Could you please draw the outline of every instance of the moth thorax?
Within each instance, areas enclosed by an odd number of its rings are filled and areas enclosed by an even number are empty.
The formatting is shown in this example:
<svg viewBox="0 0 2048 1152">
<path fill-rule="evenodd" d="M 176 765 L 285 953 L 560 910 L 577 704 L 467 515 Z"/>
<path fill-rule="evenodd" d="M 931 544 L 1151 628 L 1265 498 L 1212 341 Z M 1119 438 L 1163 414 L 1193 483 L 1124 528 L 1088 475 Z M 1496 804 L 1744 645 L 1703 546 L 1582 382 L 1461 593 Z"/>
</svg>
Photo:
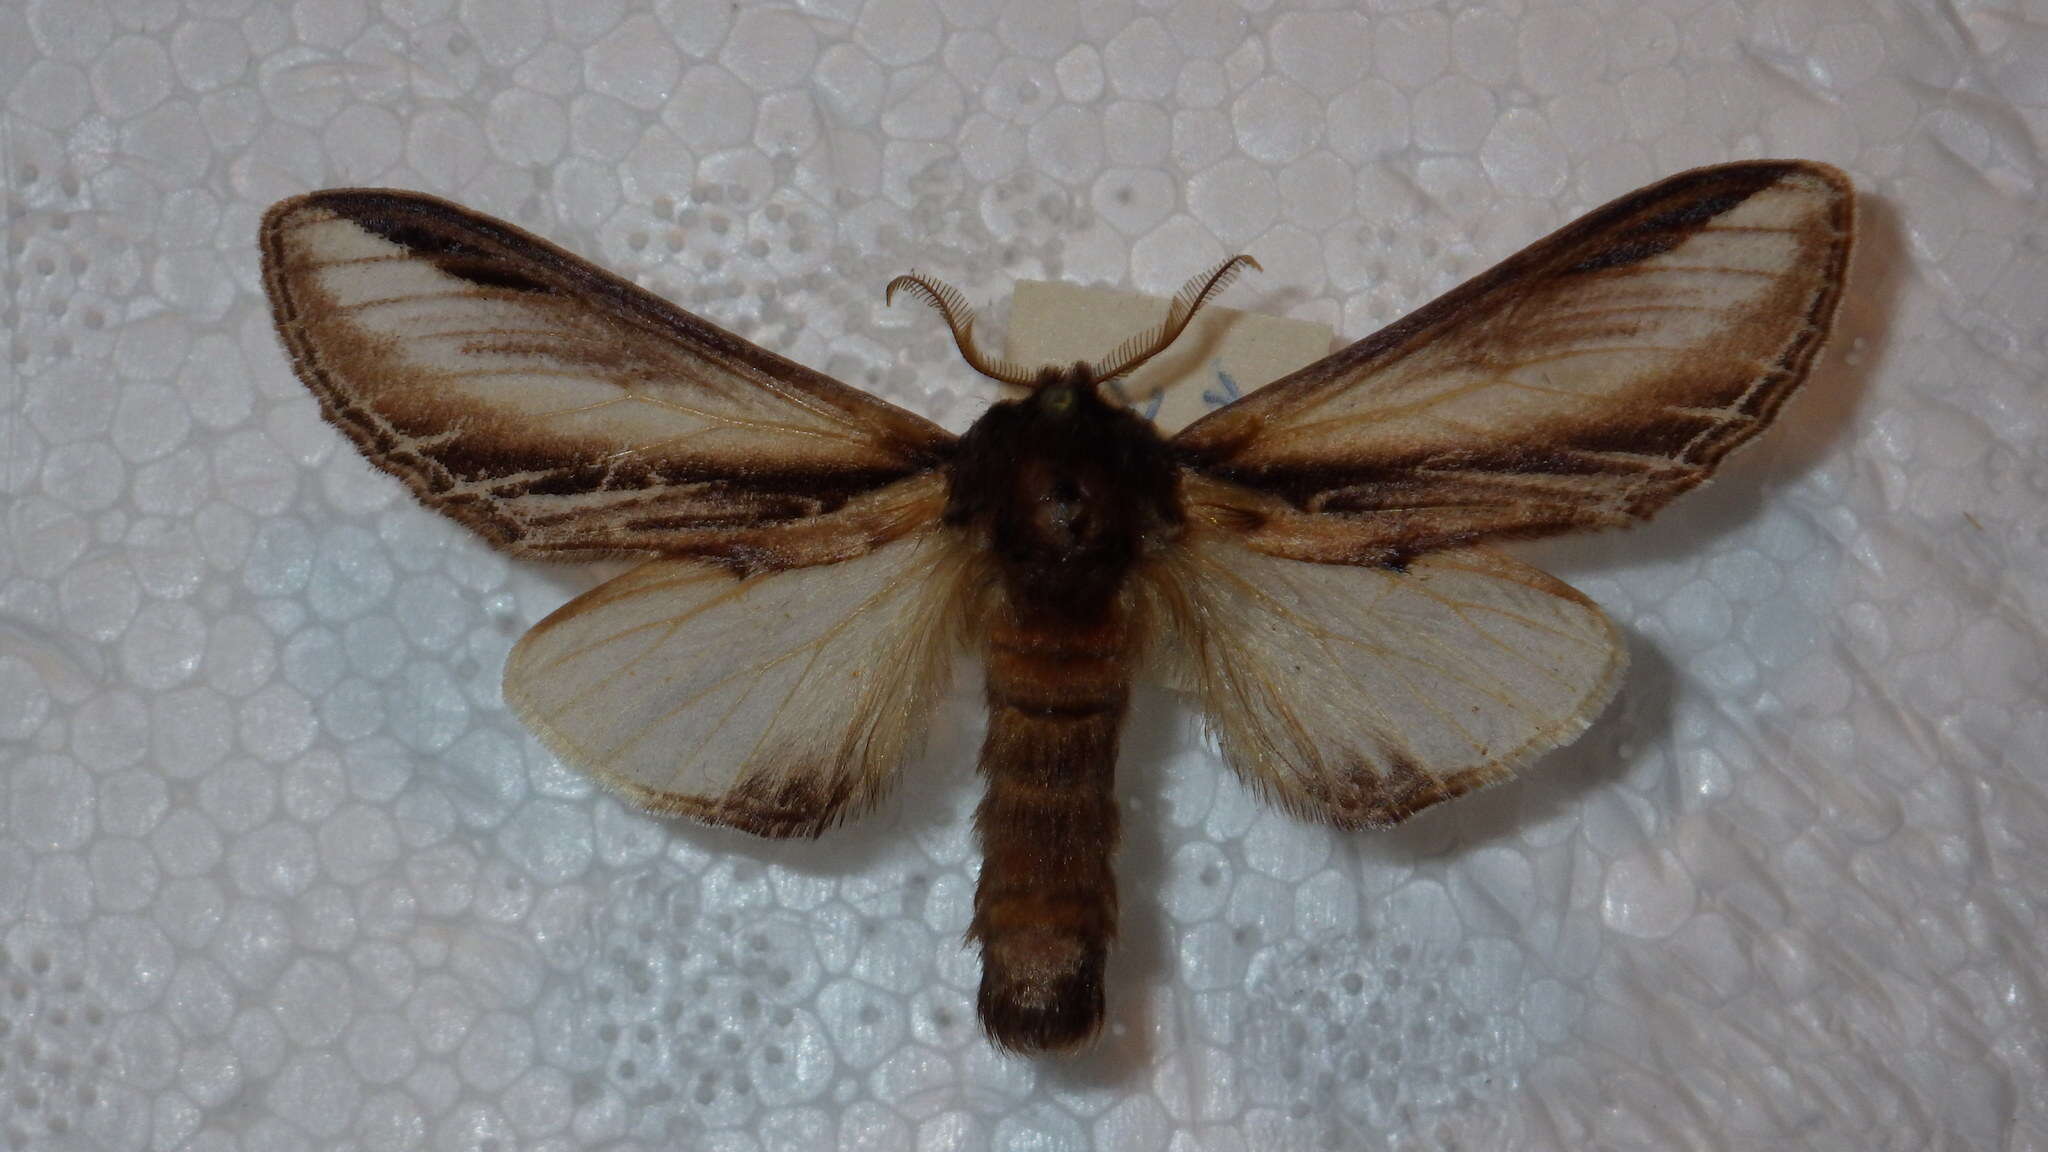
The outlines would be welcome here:
<svg viewBox="0 0 2048 1152">
<path fill-rule="evenodd" d="M 1024 461 L 1017 480 L 1019 505 L 1028 521 L 1028 531 L 1034 545 L 1033 551 L 1049 556 L 1077 558 L 1113 551 L 1119 544 L 1111 476 L 1087 462 L 1064 467 L 1041 456 Z"/>
<path fill-rule="evenodd" d="M 1132 562 L 1146 551 L 1147 535 L 1179 522 L 1178 496 L 1169 452 L 1149 422 L 1103 399 L 1086 365 L 1041 374 L 1042 384 L 1026 397 L 994 405 L 962 438 L 956 458 L 947 521 L 975 530 L 998 560 L 1013 600 L 1038 610 L 1088 616 L 1116 595 Z"/>
</svg>

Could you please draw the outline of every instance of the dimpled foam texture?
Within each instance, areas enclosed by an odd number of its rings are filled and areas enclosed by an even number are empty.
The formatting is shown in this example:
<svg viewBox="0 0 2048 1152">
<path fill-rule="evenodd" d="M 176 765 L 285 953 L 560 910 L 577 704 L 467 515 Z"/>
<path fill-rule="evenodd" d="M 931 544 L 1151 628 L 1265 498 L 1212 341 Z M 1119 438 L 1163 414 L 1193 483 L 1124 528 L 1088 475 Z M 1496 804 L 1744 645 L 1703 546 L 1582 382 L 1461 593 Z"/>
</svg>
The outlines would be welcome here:
<svg viewBox="0 0 2048 1152">
<path fill-rule="evenodd" d="M 657 0 L 10 0 L 0 7 L 0 157 L 6 240 L 0 463 L 0 1150 L 600 1149 L 1219 1152 L 1369 1148 L 2048 1148 L 2043 1006 L 2048 478 L 2044 441 L 2048 29 L 2038 5 L 1894 0 L 1371 0 L 1351 8 L 1272 0 Z M 962 943 L 974 879 L 976 678 L 964 675 L 887 806 L 815 843 L 777 844 L 640 817 L 549 757 L 505 711 L 497 680 L 511 641 L 599 573 L 509 561 L 411 501 L 324 424 L 274 341 L 252 241 L 265 205 L 309 188 L 363 183 L 428 190 L 521 223 L 758 341 L 961 429 L 990 398 L 925 310 L 881 307 L 884 280 L 915 266 L 997 302 L 1026 276 L 1158 291 L 1240 249 L 1264 262 L 1227 299 L 1362 336 L 1607 198 L 1687 166 L 1767 154 L 1843 165 L 1864 194 L 1859 258 L 1834 347 L 1776 429 L 1646 529 L 1522 550 L 1591 594 L 1624 626 L 1634 663 L 1621 697 L 1584 738 L 1522 779 L 1381 834 L 1337 834 L 1262 808 L 1225 770 L 1184 702 L 1140 694 L 1121 764 L 1123 913 L 1105 1037 L 1079 1059 L 1026 1061 L 991 1052 L 973 1019 L 977 958 Z"/>
</svg>

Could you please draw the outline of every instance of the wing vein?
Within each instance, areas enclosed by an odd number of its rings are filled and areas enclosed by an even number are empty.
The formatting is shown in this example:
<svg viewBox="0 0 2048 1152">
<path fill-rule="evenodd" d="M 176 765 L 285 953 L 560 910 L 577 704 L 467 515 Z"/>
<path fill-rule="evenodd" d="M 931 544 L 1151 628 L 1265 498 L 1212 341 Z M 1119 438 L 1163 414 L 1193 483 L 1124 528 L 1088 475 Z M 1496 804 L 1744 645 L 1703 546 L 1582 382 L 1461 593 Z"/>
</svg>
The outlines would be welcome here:
<svg viewBox="0 0 2048 1152">
<path fill-rule="evenodd" d="M 680 702 L 644 725 L 641 731 L 619 746 L 621 750 L 638 742 L 657 726 L 666 722 L 694 703 L 732 681 L 751 674 L 756 681 L 773 669 L 807 651 L 811 654 L 804 671 L 798 672 L 797 681 L 783 700 L 785 705 L 824 649 L 861 615 L 885 598 L 902 592 L 902 580 L 900 576 L 883 585 L 845 613 L 823 632 L 776 654 L 771 658 L 721 677 L 701 692 Z M 771 727 L 782 710 L 779 704 L 764 729 Z"/>
<path fill-rule="evenodd" d="M 1263 589 L 1212 558 L 1198 553 L 1199 560 L 1208 568 L 1239 588 L 1255 601 L 1263 602 L 1277 615 L 1289 620 L 1314 640 L 1330 659 L 1332 666 L 1337 664 L 1336 655 L 1312 623 L 1303 619 Z M 1400 729 L 1382 707 L 1366 693 L 1360 692 L 1362 702 L 1377 716 L 1381 736 L 1413 760 L 1417 754 L 1399 739 Z M 1346 681 L 1356 690 L 1361 686 L 1345 676 Z"/>
</svg>

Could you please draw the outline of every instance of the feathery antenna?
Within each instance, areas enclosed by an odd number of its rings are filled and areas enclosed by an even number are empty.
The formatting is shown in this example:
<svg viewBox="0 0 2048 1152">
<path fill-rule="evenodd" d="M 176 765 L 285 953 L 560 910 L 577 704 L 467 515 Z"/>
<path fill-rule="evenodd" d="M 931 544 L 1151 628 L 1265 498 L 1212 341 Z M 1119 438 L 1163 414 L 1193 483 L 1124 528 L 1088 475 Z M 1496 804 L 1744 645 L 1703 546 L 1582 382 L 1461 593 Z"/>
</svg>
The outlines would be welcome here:
<svg viewBox="0 0 2048 1152">
<path fill-rule="evenodd" d="M 958 291 L 949 285 L 914 272 L 891 279 L 885 290 L 885 304 L 892 304 L 898 289 L 910 292 L 939 312 L 951 331 L 959 351 L 968 364 L 978 372 L 1001 382 L 1029 388 L 1036 379 L 1023 368 L 1011 362 L 992 358 L 982 351 L 973 339 L 973 328 L 978 316 Z"/>
<path fill-rule="evenodd" d="M 1135 334 L 1089 368 L 1097 382 L 1106 382 L 1131 372 L 1170 346 L 1185 330 L 1195 315 L 1246 268 L 1260 270 L 1260 265 L 1250 255 L 1237 255 L 1188 281 L 1176 295 L 1161 323 Z M 898 290 L 909 292 L 936 310 L 946 322 L 965 361 L 978 373 L 1001 382 L 1027 388 L 1036 387 L 1042 377 L 1011 361 L 995 359 L 983 351 L 975 341 L 973 331 L 978 315 L 954 287 L 915 272 L 895 277 L 885 288 L 885 303 L 892 304 Z"/>
<path fill-rule="evenodd" d="M 1193 278 L 1178 292 L 1161 323 L 1131 337 L 1091 367 L 1098 381 L 1106 381 L 1128 374 L 1170 346 L 1184 331 L 1198 311 L 1225 288 L 1245 267 L 1260 271 L 1260 265 L 1250 255 L 1238 255 Z"/>
</svg>

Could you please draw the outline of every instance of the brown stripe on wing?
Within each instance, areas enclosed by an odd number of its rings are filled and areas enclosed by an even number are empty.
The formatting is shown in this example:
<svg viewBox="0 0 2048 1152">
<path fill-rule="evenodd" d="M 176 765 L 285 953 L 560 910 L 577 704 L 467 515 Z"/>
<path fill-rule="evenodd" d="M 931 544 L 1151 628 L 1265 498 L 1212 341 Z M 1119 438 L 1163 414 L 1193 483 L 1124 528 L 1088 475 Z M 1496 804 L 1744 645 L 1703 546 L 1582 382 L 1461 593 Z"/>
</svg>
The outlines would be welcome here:
<svg viewBox="0 0 2048 1152">
<path fill-rule="evenodd" d="M 1693 199 L 1671 208 L 1652 208 L 1633 221 L 1618 226 L 1602 245 L 1582 254 L 1564 271 L 1568 274 L 1593 272 L 1635 264 L 1674 249 L 1702 228 L 1799 167 L 1789 162 L 1767 162 L 1704 170 L 1688 187 Z M 1619 215 L 1626 220 L 1634 204 L 1656 205 L 1661 185 L 1654 185 L 1610 205 L 1608 211 L 1620 207 Z"/>
<path fill-rule="evenodd" d="M 395 196 L 371 190 L 343 190 L 323 194 L 323 205 L 374 234 L 425 259 L 442 272 L 479 287 L 549 295 L 558 291 L 553 284 L 520 269 L 506 258 L 505 250 L 486 247 L 469 238 L 475 230 L 459 231 L 449 227 L 445 213 L 423 211 L 421 202 L 409 196 Z"/>
</svg>

